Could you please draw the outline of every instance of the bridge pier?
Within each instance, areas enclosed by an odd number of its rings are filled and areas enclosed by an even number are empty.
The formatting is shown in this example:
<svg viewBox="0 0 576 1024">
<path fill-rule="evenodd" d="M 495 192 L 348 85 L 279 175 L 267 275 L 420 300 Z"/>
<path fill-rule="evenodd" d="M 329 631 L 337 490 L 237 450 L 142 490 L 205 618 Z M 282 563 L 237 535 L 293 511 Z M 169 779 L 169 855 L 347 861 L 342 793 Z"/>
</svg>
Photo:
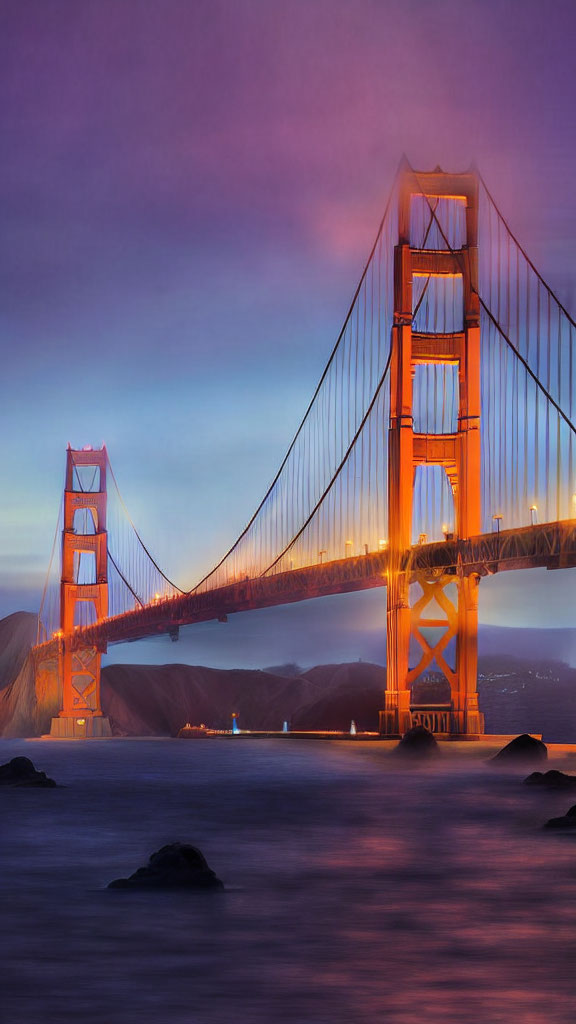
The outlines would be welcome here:
<svg viewBox="0 0 576 1024">
<path fill-rule="evenodd" d="M 379 712 L 380 717 L 379 732 L 389 738 L 399 738 L 412 727 L 411 696 L 410 689 L 395 692 L 385 691 L 385 709 Z"/>
<path fill-rule="evenodd" d="M 50 738 L 55 739 L 107 738 L 112 736 L 108 718 L 101 714 L 86 717 L 81 715 L 74 717 L 61 715 L 52 719 L 50 734 Z"/>
</svg>

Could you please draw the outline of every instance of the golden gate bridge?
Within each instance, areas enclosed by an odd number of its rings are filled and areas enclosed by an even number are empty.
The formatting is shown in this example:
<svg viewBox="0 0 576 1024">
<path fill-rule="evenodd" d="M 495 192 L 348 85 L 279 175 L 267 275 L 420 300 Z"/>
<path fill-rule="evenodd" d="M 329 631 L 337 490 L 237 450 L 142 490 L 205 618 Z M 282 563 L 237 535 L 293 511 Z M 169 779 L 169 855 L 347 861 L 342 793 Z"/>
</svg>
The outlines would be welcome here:
<svg viewBox="0 0 576 1024">
<path fill-rule="evenodd" d="M 190 589 L 177 587 L 155 562 L 126 513 L 105 449 L 67 450 L 65 490 L 53 553 L 61 536 L 61 566 L 53 556 L 40 612 L 38 642 L 32 653 L 37 690 L 49 695 L 54 708 L 52 736 L 105 735 L 110 731 L 100 706 L 100 662 L 109 644 L 165 633 L 177 638 L 179 627 L 248 610 L 374 587 L 387 587 L 387 667 L 380 726 L 383 735 L 398 736 L 415 723 L 426 723 L 437 735 L 476 737 L 484 732 L 477 696 L 478 585 L 483 576 L 503 571 L 539 567 L 558 569 L 576 566 L 576 510 L 574 388 L 576 324 L 514 236 L 480 173 L 419 172 L 403 161 L 395 180 L 376 237 L 339 336 L 303 418 L 272 483 L 243 532 L 213 570 Z M 423 710 L 412 703 L 412 683 L 432 668 L 444 675 L 451 694 L 445 704 Z"/>
</svg>

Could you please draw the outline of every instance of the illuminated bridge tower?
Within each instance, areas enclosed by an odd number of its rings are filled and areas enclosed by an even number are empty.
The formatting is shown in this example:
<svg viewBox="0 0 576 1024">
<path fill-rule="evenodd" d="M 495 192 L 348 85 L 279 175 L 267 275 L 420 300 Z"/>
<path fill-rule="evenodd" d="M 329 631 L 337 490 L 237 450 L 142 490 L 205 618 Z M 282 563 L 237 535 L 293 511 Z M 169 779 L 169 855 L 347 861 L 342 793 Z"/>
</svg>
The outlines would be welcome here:
<svg viewBox="0 0 576 1024">
<path fill-rule="evenodd" d="M 414 724 L 423 724 L 437 733 L 472 736 L 483 733 L 483 716 L 478 712 L 477 684 L 477 576 L 466 576 L 456 567 L 411 575 L 408 554 L 412 543 L 413 497 L 416 466 L 441 465 L 447 475 L 454 499 L 455 538 L 462 539 L 481 533 L 480 468 L 480 329 L 477 250 L 478 184 L 474 174 L 418 173 L 406 169 L 401 180 L 399 203 L 399 240 L 395 250 L 394 275 L 394 320 L 392 336 L 388 498 L 390 564 L 387 595 L 387 672 L 385 710 L 381 714 L 381 731 L 394 737 L 403 733 Z M 414 433 L 413 380 L 418 364 L 452 364 L 458 368 L 458 429 L 451 434 Z M 413 277 L 446 278 L 462 277 L 463 328 L 454 334 L 418 333 L 413 330 Z M 439 200 L 449 200 L 465 204 L 465 241 L 460 249 L 416 249 L 410 241 L 410 212 L 412 196 L 422 196 L 431 221 Z M 439 670 L 450 683 L 451 707 L 411 711 L 411 685 L 421 674 L 432 667 Z M 410 580 L 422 591 L 410 607 Z M 428 640 L 422 631 L 428 628 L 442 634 L 436 641 Z M 451 664 L 446 649 L 455 638 L 455 650 Z M 410 655 L 417 652 L 412 666 Z"/>
<path fill-rule="evenodd" d="M 91 608 L 96 621 L 107 617 L 108 608 L 106 507 L 107 499 L 106 486 L 107 448 L 74 450 L 68 447 L 67 454 L 62 541 L 60 615 L 59 679 L 61 687 L 61 709 L 57 718 L 52 719 L 51 735 L 55 737 L 110 736 L 109 721 L 102 716 L 100 701 L 101 651 L 95 647 L 74 646 L 74 628 L 88 622 L 87 609 Z"/>
</svg>

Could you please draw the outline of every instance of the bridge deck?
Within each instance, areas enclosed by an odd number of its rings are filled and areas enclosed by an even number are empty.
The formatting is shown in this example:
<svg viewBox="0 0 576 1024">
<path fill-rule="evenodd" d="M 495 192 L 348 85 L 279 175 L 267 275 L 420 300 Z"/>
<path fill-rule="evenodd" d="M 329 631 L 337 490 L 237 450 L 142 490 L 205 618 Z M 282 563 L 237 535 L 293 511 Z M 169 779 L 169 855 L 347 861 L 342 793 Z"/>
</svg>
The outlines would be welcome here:
<svg viewBox="0 0 576 1024">
<path fill-rule="evenodd" d="M 76 648 L 94 646 L 104 651 L 109 644 L 137 640 L 154 635 L 174 633 L 179 626 L 219 619 L 232 613 L 286 604 L 319 597 L 385 586 L 387 581 L 388 552 L 384 550 L 307 567 L 294 569 L 288 572 L 231 582 L 227 586 L 204 592 L 194 592 L 148 605 L 76 630 L 72 636 L 70 646 Z M 539 567 L 552 569 L 576 567 L 576 519 L 480 535 L 466 540 L 451 540 L 415 546 L 406 552 L 402 568 L 413 578 L 420 572 L 442 573 L 491 575 L 498 572 Z M 54 639 L 34 648 L 39 656 L 49 658 L 56 655 L 58 641 Z"/>
</svg>

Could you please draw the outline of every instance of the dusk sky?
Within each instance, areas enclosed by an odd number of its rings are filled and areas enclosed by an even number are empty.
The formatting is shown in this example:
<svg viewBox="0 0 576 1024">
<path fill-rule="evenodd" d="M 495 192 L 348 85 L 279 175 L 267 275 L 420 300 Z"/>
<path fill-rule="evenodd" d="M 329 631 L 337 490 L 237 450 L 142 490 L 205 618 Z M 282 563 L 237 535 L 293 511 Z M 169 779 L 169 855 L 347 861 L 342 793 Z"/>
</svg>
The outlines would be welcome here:
<svg viewBox="0 0 576 1024">
<path fill-rule="evenodd" d="M 0 515 L 0 615 L 38 608 L 61 496 L 66 445 L 105 444 L 131 515 L 157 560 L 180 586 L 190 587 L 216 562 L 241 531 L 275 474 L 334 344 L 368 252 L 402 152 L 418 167 L 464 170 L 475 160 L 516 234 L 572 313 L 576 306 L 576 70 L 573 53 L 576 25 L 575 0 L 49 0 L 0 0 L 0 280 L 2 481 Z M 575 570 L 558 573 L 509 574 L 481 586 L 481 620 L 518 625 L 574 626 Z M 297 639 L 307 619 L 278 609 L 266 619 L 266 632 Z M 360 614 L 366 628 L 380 628 L 381 607 L 370 594 L 372 619 L 365 619 L 368 603 L 347 599 L 352 625 Z M 291 639 L 277 646 L 278 660 L 287 660 Z M 167 646 L 166 661 L 179 655 Z"/>
</svg>

